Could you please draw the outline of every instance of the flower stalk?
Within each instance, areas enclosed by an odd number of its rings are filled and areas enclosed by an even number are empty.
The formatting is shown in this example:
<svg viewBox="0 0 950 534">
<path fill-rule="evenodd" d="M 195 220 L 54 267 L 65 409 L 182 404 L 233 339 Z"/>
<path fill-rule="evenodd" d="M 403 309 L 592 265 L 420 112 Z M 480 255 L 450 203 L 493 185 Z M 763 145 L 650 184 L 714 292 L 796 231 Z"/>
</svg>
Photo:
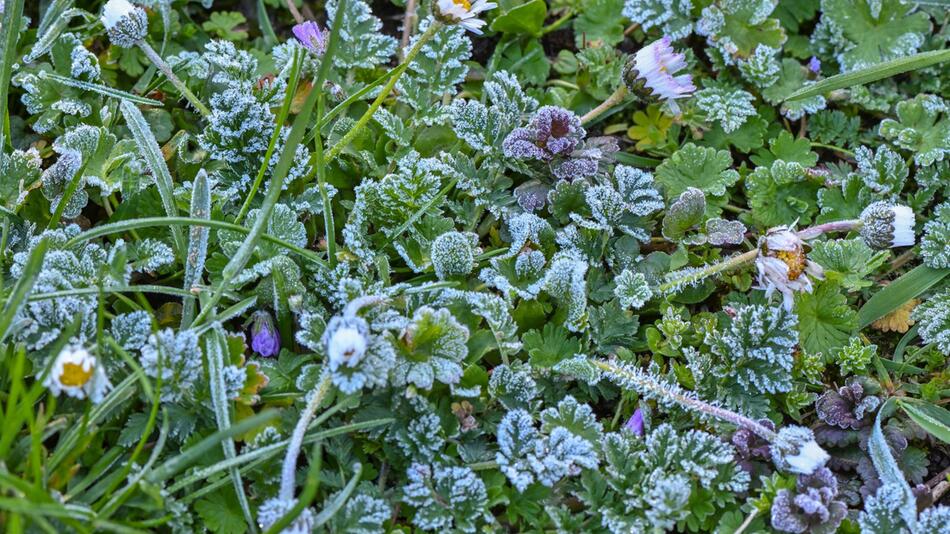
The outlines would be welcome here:
<svg viewBox="0 0 950 534">
<path fill-rule="evenodd" d="M 581 124 L 586 125 L 616 105 L 623 101 L 628 92 L 627 87 L 622 83 L 611 95 L 600 104 L 581 117 Z"/>
<path fill-rule="evenodd" d="M 282 466 L 280 487 L 278 497 L 283 500 L 292 500 L 294 497 L 296 465 L 302 446 L 305 434 L 319 407 L 331 389 L 330 374 L 324 373 L 320 381 L 311 393 L 310 398 L 293 431 Z"/>
</svg>

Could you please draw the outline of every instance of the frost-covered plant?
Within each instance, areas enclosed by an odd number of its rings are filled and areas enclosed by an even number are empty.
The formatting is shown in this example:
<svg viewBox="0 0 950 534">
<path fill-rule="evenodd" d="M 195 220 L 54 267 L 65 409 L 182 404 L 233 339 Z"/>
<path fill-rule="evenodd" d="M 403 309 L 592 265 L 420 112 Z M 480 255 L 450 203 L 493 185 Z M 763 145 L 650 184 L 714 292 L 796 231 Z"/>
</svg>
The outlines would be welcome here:
<svg viewBox="0 0 950 534">
<path fill-rule="evenodd" d="M 167 403 L 177 403 L 194 400 L 204 395 L 199 386 L 204 382 L 202 352 L 198 335 L 192 330 L 184 330 L 176 332 L 170 329 L 164 329 L 150 336 L 148 342 L 141 350 L 141 364 L 146 376 L 162 380 L 161 401 Z"/>
<path fill-rule="evenodd" d="M 711 82 L 709 86 L 697 92 L 695 96 L 697 105 L 706 115 L 708 119 L 718 121 L 726 133 L 733 132 L 743 125 L 749 117 L 756 115 L 756 110 L 752 104 L 754 97 L 748 92 L 728 85 Z"/>
<path fill-rule="evenodd" d="M 402 489 L 402 501 L 414 509 L 412 523 L 422 530 L 428 531 L 453 529 L 463 532 L 475 532 L 479 525 L 485 521 L 487 498 L 485 483 L 468 467 L 430 465 L 417 463 L 410 466 L 407 471 L 408 482 Z"/>
<path fill-rule="evenodd" d="M 857 430 L 871 424 L 871 417 L 881 404 L 881 399 L 873 395 L 867 395 L 864 390 L 864 385 L 856 378 L 852 378 L 842 387 L 827 391 L 816 401 L 816 411 L 819 419 L 828 425 L 836 426 L 843 429 Z"/>
<path fill-rule="evenodd" d="M 439 279 L 445 279 L 449 277 L 464 276 L 470 273 L 476 265 L 475 256 L 480 253 L 480 249 L 477 245 L 478 241 L 478 235 L 471 233 L 466 233 L 451 231 L 438 236 L 432 243 L 430 253 L 431 260 L 436 274 Z"/>
<path fill-rule="evenodd" d="M 938 269 L 950 267 L 950 247 L 946 246 L 950 239 L 950 200 L 937 206 L 934 210 L 930 219 L 924 226 L 924 234 L 921 240 L 921 253 L 927 266 Z"/>
<path fill-rule="evenodd" d="M 580 474 L 583 469 L 595 469 L 599 463 L 595 444 L 602 430 L 588 405 L 578 403 L 572 396 L 567 396 L 554 408 L 548 408 L 541 413 L 541 430 L 537 428 L 529 412 L 519 409 L 509 411 L 499 425 L 497 433 L 499 451 L 495 456 L 501 470 L 518 491 L 523 492 L 533 483 L 537 482 L 545 486 L 552 486 L 564 478 Z"/>
<path fill-rule="evenodd" d="M 649 30 L 655 27 L 660 28 L 662 34 L 668 36 L 673 40 L 678 40 L 684 38 L 690 34 L 693 28 L 693 20 L 691 12 L 693 6 L 691 0 L 625 0 L 623 11 L 623 16 L 638 24 L 645 30 Z"/>
<path fill-rule="evenodd" d="M 720 499 L 733 500 L 736 494 L 745 490 L 749 482 L 749 476 L 735 465 L 731 447 L 711 434 L 694 430 L 678 433 L 670 424 L 662 424 L 643 438 L 627 432 L 605 434 L 600 445 L 604 451 L 605 467 L 603 471 L 591 473 L 591 478 L 600 484 L 606 483 L 608 491 L 604 494 L 583 492 L 580 496 L 601 518 L 601 524 L 610 531 L 616 533 L 648 530 L 652 528 L 669 529 L 693 516 L 695 502 L 715 496 Z"/>
<path fill-rule="evenodd" d="M 411 320 L 398 335 L 394 344 L 397 356 L 396 364 L 393 373 L 394 384 L 398 386 L 411 384 L 423 389 L 430 389 L 436 381 L 447 384 L 456 384 L 460 379 L 463 371 L 460 364 L 468 354 L 466 343 L 469 337 L 469 331 L 464 325 L 460 324 L 447 308 L 436 309 L 425 306 L 417 309 Z"/>
<path fill-rule="evenodd" d="M 614 293 L 619 300 L 622 307 L 638 309 L 642 307 L 645 303 L 651 299 L 653 293 L 645 277 L 642 273 L 636 273 L 629 270 L 624 270 L 615 280 L 616 285 Z"/>
<path fill-rule="evenodd" d="M 773 527 L 782 532 L 800 533 L 809 532 L 820 534 L 834 533 L 847 514 L 847 506 L 842 500 L 838 500 L 838 483 L 834 474 L 828 468 L 822 468 L 810 475 L 802 475 L 797 478 L 795 491 L 784 489 L 779 490 L 771 507 L 771 522 Z"/>
<path fill-rule="evenodd" d="M 919 323 L 918 333 L 925 342 L 934 344 L 939 350 L 946 354 L 950 352 L 950 289 L 946 289 L 933 295 L 923 303 L 916 307 L 911 316 Z"/>
</svg>

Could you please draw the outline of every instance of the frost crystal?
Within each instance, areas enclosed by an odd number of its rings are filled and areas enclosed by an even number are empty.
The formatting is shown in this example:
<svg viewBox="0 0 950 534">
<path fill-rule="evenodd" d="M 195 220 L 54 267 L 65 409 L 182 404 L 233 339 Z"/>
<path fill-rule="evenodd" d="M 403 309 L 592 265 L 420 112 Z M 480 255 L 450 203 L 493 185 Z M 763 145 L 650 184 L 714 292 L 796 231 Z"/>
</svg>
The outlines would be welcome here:
<svg viewBox="0 0 950 534">
<path fill-rule="evenodd" d="M 276 498 L 272 498 L 265 501 L 261 506 L 258 512 L 258 522 L 261 529 L 266 531 L 293 508 L 296 504 L 296 499 L 287 500 Z M 292 522 L 281 531 L 281 534 L 309 534 L 313 531 L 315 519 L 315 515 L 311 508 L 305 508 Z"/>
<path fill-rule="evenodd" d="M 395 385 L 405 385 L 412 384 L 423 389 L 431 389 L 435 381 L 447 384 L 456 384 L 461 379 L 462 369 L 460 363 L 466 357 L 468 350 L 466 345 L 469 335 L 468 329 L 457 321 L 447 308 L 435 309 L 425 306 L 417 309 L 410 324 L 400 333 L 396 343 L 398 358 L 393 374 Z"/>
<path fill-rule="evenodd" d="M 442 234 L 433 241 L 431 246 L 430 255 L 434 270 L 439 279 L 443 280 L 449 277 L 468 275 L 476 265 L 475 256 L 482 251 L 478 246 L 478 236 L 470 232 L 459 232 L 453 231 Z"/>
<path fill-rule="evenodd" d="M 623 16 L 640 25 L 645 32 L 655 27 L 659 27 L 662 34 L 668 36 L 673 40 L 683 39 L 691 33 L 693 26 L 691 12 L 693 7 L 691 0 L 626 0 L 622 12 Z"/>
<path fill-rule="evenodd" d="M 567 156 L 573 152 L 586 135 L 579 118 L 571 111 L 554 106 L 545 106 L 540 108 L 532 119 L 528 126 L 516 129 L 507 136 L 504 142 L 504 151 L 506 156 L 511 158 L 550 161 L 559 156 Z"/>
<path fill-rule="evenodd" d="M 531 374 L 531 368 L 526 365 L 509 365 L 503 364 L 495 367 L 492 371 L 488 387 L 489 394 L 500 401 L 503 405 L 510 409 L 519 408 L 527 408 L 531 402 L 538 394 L 537 385 Z"/>
<path fill-rule="evenodd" d="M 407 472 L 409 483 L 402 488 L 404 502 L 416 509 L 412 522 L 419 528 L 426 531 L 454 529 L 461 532 L 470 533 L 475 532 L 479 524 L 483 522 L 487 500 L 487 493 L 484 482 L 470 469 L 466 467 L 433 466 L 415 463 L 411 465 Z"/>
<path fill-rule="evenodd" d="M 797 317 L 781 308 L 752 305 L 738 308 L 724 330 L 710 331 L 704 339 L 718 359 L 711 372 L 721 380 L 736 381 L 743 389 L 764 393 L 788 392 L 791 387 L 791 372 L 793 361 L 793 352 L 798 342 Z"/>
<path fill-rule="evenodd" d="M 614 294 L 620 301 L 621 306 L 625 308 L 639 309 L 654 295 L 648 284 L 645 276 L 641 273 L 628 270 L 624 270 L 615 280 L 616 286 L 614 290 Z"/>
<path fill-rule="evenodd" d="M 919 322 L 919 334 L 925 343 L 934 343 L 938 350 L 945 354 L 950 354 L 950 289 L 946 289 L 941 292 L 932 296 L 913 310 L 912 318 Z"/>
<path fill-rule="evenodd" d="M 748 118 L 756 115 L 756 110 L 753 104 L 754 98 L 749 92 L 723 84 L 711 84 L 711 86 L 696 93 L 696 102 L 698 107 L 705 112 L 708 119 L 719 121 L 723 129 L 727 133 L 733 132 L 745 123 Z"/>
<path fill-rule="evenodd" d="M 934 209 L 929 221 L 924 226 L 924 234 L 921 240 L 921 253 L 926 265 L 934 269 L 950 268 L 950 230 L 950 200 L 939 205 Z"/>
<path fill-rule="evenodd" d="M 200 393 L 198 386 L 203 374 L 202 354 L 197 334 L 191 330 L 183 330 L 176 333 L 169 328 L 149 336 L 148 344 L 141 349 L 141 363 L 146 375 L 153 378 L 162 378 L 161 401 L 167 403 L 179 403 L 185 400 L 195 400 Z"/>
<path fill-rule="evenodd" d="M 795 492 L 785 489 L 779 490 L 771 507 L 771 522 L 773 527 L 782 532 L 801 533 L 830 534 L 835 532 L 847 513 L 847 505 L 842 500 L 835 500 L 838 495 L 838 486 L 836 476 L 827 468 L 821 468 L 810 475 L 798 476 Z"/>
</svg>

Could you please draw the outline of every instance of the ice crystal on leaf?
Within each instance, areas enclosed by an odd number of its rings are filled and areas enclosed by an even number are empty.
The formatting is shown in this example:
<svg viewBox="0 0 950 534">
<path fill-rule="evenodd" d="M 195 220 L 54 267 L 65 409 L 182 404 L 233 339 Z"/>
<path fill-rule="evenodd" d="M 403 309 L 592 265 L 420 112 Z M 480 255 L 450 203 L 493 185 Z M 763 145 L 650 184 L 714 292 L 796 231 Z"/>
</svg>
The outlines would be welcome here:
<svg viewBox="0 0 950 534">
<path fill-rule="evenodd" d="M 453 529 L 461 532 L 472 533 L 484 522 L 485 508 L 487 501 L 487 492 L 484 482 L 470 468 L 421 464 L 411 464 L 407 471 L 408 484 L 402 487 L 403 502 L 416 509 L 411 522 L 417 527 L 425 531 L 431 531 Z"/>
<path fill-rule="evenodd" d="M 468 350 L 466 345 L 469 335 L 468 329 L 459 323 L 447 308 L 434 309 L 429 307 L 421 307 L 415 311 L 412 321 L 399 335 L 395 343 L 398 359 L 393 373 L 395 386 L 411 384 L 423 389 L 431 389 L 435 381 L 447 384 L 455 384 L 460 380 L 462 373 L 461 361 L 466 357 Z"/>
<path fill-rule="evenodd" d="M 691 12 L 693 6 L 691 0 L 625 0 L 622 12 L 623 16 L 640 25 L 645 32 L 655 27 L 660 28 L 662 34 L 674 40 L 683 39 L 691 33 L 693 28 L 693 19 Z"/>
<path fill-rule="evenodd" d="M 944 160 L 950 153 L 950 108 L 944 100 L 934 95 L 918 95 L 913 99 L 900 102 L 895 106 L 897 120 L 888 118 L 882 121 L 879 128 L 881 135 L 901 148 L 913 152 L 915 162 L 921 166 L 928 166 Z"/>
<path fill-rule="evenodd" d="M 718 121 L 726 133 L 733 132 L 745 123 L 748 118 L 756 115 L 756 109 L 752 104 L 755 98 L 750 93 L 727 84 L 711 82 L 708 87 L 697 92 L 695 96 L 697 106 L 706 113 L 707 119 Z"/>
<path fill-rule="evenodd" d="M 863 146 L 857 148 L 854 155 L 858 165 L 856 173 L 863 181 L 867 187 L 882 197 L 889 198 L 897 195 L 902 191 L 910 170 L 902 157 L 883 144 L 875 152 Z"/>
<path fill-rule="evenodd" d="M 826 31 L 831 35 L 834 52 L 843 72 L 856 70 L 915 53 L 924 43 L 924 33 L 930 30 L 930 20 L 926 13 L 916 10 L 916 4 L 902 0 L 823 0 L 820 24 L 827 26 Z"/>
<path fill-rule="evenodd" d="M 783 489 L 779 490 L 772 505 L 771 512 L 771 522 L 773 527 L 782 532 L 799 533 L 831 534 L 836 531 L 841 522 L 847 514 L 847 505 L 842 500 L 838 500 L 838 484 L 834 474 L 826 468 L 821 468 L 811 475 L 799 476 L 794 491 Z"/>
<path fill-rule="evenodd" d="M 571 332 L 577 332 L 582 330 L 587 320 L 587 286 L 585 277 L 589 266 L 588 262 L 583 259 L 574 251 L 564 251 L 557 254 L 552 258 L 550 267 L 545 276 L 543 287 L 545 291 L 565 305 L 567 309 L 567 316 L 565 325 Z"/>
<path fill-rule="evenodd" d="M 615 279 L 616 285 L 614 293 L 620 301 L 622 307 L 636 309 L 640 308 L 648 301 L 652 298 L 653 294 L 644 274 L 625 270 Z"/>
<path fill-rule="evenodd" d="M 493 368 L 488 387 L 489 394 L 500 401 L 504 406 L 510 409 L 521 408 L 528 408 L 538 393 L 536 381 L 531 377 L 531 368 L 526 365 L 509 365 L 503 364 Z"/>
<path fill-rule="evenodd" d="M 456 85 L 464 81 L 469 68 L 463 63 L 471 58 L 472 45 L 462 26 L 445 26 L 428 42 L 424 45 L 420 53 L 409 66 L 404 76 L 400 77 L 397 86 L 401 100 L 416 110 L 412 120 L 426 124 L 430 124 L 441 117 L 443 94 L 454 94 Z M 427 20 L 419 28 L 423 32 L 431 21 Z M 416 44 L 414 39 L 409 46 Z"/>
<path fill-rule="evenodd" d="M 950 354 L 950 289 L 946 289 L 928 298 L 913 311 L 912 316 L 919 324 L 919 334 L 926 343 L 933 343 L 943 354 Z"/>
<path fill-rule="evenodd" d="M 161 401 L 167 403 L 177 403 L 194 400 L 200 395 L 199 385 L 203 379 L 203 370 L 202 353 L 197 334 L 191 330 L 183 330 L 176 333 L 170 329 L 166 329 L 150 336 L 148 342 L 141 350 L 141 364 L 145 374 L 153 378 L 162 378 Z"/>
<path fill-rule="evenodd" d="M 758 46 L 767 46 L 773 48 L 781 48 L 787 37 L 778 19 L 769 17 L 779 2 L 776 0 L 722 0 L 702 9 L 702 16 L 696 24 L 697 33 L 707 37 L 707 42 L 719 51 L 725 64 L 734 64 L 738 60 L 750 57 Z"/>
<path fill-rule="evenodd" d="M 397 40 L 382 33 L 382 21 L 373 15 L 370 6 L 363 0 L 346 1 L 341 26 L 338 30 L 340 39 L 337 52 L 333 57 L 334 66 L 341 69 L 357 68 L 370 69 L 388 61 L 396 50 Z M 338 1 L 330 1 L 326 5 L 327 21 L 334 21 Z M 327 29 L 331 32 L 335 29 L 331 27 Z"/>
<path fill-rule="evenodd" d="M 437 277 L 441 280 L 452 277 L 468 275 L 476 265 L 475 257 L 481 250 L 478 246 L 478 236 L 473 233 L 466 233 L 451 231 L 441 235 L 432 242 L 430 256 Z"/>
<path fill-rule="evenodd" d="M 343 510 L 333 516 L 331 523 L 333 527 L 331 532 L 338 533 L 359 534 L 383 534 L 386 530 L 384 526 L 391 516 L 391 507 L 383 498 L 375 497 L 368 493 L 358 493 L 348 500 Z M 332 500 L 327 501 L 324 510 L 331 506 Z"/>
<path fill-rule="evenodd" d="M 920 247 L 924 262 L 927 266 L 937 269 L 950 267 L 950 229 L 950 200 L 937 206 L 933 211 L 931 218 L 924 226 L 924 231 Z"/>
</svg>

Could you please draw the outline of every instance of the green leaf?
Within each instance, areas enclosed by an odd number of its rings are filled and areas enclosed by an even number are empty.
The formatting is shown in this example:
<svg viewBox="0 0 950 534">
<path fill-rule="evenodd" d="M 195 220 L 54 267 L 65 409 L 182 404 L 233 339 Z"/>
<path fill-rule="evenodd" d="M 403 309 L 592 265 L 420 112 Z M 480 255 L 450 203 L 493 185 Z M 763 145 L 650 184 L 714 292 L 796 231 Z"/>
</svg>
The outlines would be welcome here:
<svg viewBox="0 0 950 534">
<path fill-rule="evenodd" d="M 860 309 L 857 315 L 858 328 L 863 329 L 873 322 L 896 309 L 911 299 L 916 297 L 935 285 L 950 273 L 950 269 L 935 269 L 921 265 L 908 272 L 873 295 Z"/>
<path fill-rule="evenodd" d="M 566 329 L 549 322 L 545 325 L 541 331 L 533 330 L 524 334 L 522 338 L 523 348 L 529 355 L 532 366 L 543 368 L 551 367 L 564 360 L 572 357 L 580 351 L 580 343 L 576 338 L 570 337 Z"/>
<path fill-rule="evenodd" d="M 913 152 L 915 162 L 920 166 L 928 166 L 938 161 L 942 161 L 950 152 L 950 111 L 945 101 L 933 95 L 918 95 L 913 99 L 900 102 L 896 105 L 896 113 L 899 120 L 886 119 L 881 122 L 879 129 L 880 135 L 906 150 Z"/>
<path fill-rule="evenodd" d="M 782 160 L 775 160 L 770 167 L 758 167 L 753 173 L 746 177 L 747 200 L 752 209 L 752 219 L 762 228 L 793 224 L 796 220 L 801 224 L 808 224 L 814 214 L 818 211 L 817 202 L 817 195 L 820 185 L 810 179 L 801 165 L 795 162 L 789 163 Z"/>
<path fill-rule="evenodd" d="M 547 14 L 547 6 L 544 0 L 532 0 L 528 2 L 515 7 L 494 19 L 490 27 L 493 31 L 512 34 L 526 34 L 532 36 L 540 36 L 542 27 Z"/>
<path fill-rule="evenodd" d="M 815 243 L 813 249 L 809 254 L 809 258 L 824 267 L 826 278 L 841 284 L 844 288 L 850 291 L 855 291 L 873 284 L 865 278 L 886 261 L 889 255 L 887 251 L 873 251 L 860 237 L 850 240 L 828 240 Z"/>
<path fill-rule="evenodd" d="M 237 502 L 224 496 L 220 490 L 196 502 L 193 506 L 209 530 L 218 534 L 243 534 L 247 529 L 242 515 L 237 509 Z"/>
<path fill-rule="evenodd" d="M 585 43 L 601 42 L 603 46 L 609 47 L 621 42 L 624 37 L 624 18 L 618 15 L 624 7 L 624 0 L 589 0 L 583 3 L 582 12 L 574 22 L 574 36 L 579 48 Z"/>
<path fill-rule="evenodd" d="M 774 161 L 779 160 L 798 163 L 804 167 L 812 167 L 818 162 L 818 155 L 811 150 L 811 142 L 806 138 L 796 139 L 788 130 L 783 130 L 769 142 L 769 151 L 760 150 L 750 158 L 757 166 L 770 166 Z"/>
<path fill-rule="evenodd" d="M 807 87 L 803 87 L 787 97 L 786 101 L 802 99 L 836 90 L 869 83 L 933 65 L 945 61 L 950 61 L 950 49 L 946 50 L 929 51 L 880 63 L 876 65 L 827 78 Z"/>
<path fill-rule="evenodd" d="M 656 168 L 656 181 L 662 186 L 665 198 L 669 201 L 677 198 L 690 187 L 694 187 L 707 194 L 707 214 L 716 215 L 727 201 L 727 189 L 739 180 L 738 172 L 730 168 L 733 161 L 729 151 L 699 146 L 689 143 L 674 153 Z"/>
<path fill-rule="evenodd" d="M 797 294 L 795 308 L 799 318 L 800 345 L 808 353 L 832 354 L 835 350 L 847 344 L 855 327 L 855 318 L 856 314 L 848 304 L 846 297 L 840 293 L 838 285 L 829 281 L 818 283 L 812 293 L 801 292 Z"/>
<path fill-rule="evenodd" d="M 929 433 L 935 437 L 946 443 L 950 443 L 950 411 L 931 403 L 914 399 L 897 398 L 896 403 L 911 419 Z"/>
<path fill-rule="evenodd" d="M 247 22 L 244 15 L 238 12 L 228 11 L 211 12 L 210 19 L 202 24 L 202 29 L 219 37 L 231 41 L 238 41 L 247 39 L 248 35 L 247 31 L 235 28 Z"/>
</svg>

